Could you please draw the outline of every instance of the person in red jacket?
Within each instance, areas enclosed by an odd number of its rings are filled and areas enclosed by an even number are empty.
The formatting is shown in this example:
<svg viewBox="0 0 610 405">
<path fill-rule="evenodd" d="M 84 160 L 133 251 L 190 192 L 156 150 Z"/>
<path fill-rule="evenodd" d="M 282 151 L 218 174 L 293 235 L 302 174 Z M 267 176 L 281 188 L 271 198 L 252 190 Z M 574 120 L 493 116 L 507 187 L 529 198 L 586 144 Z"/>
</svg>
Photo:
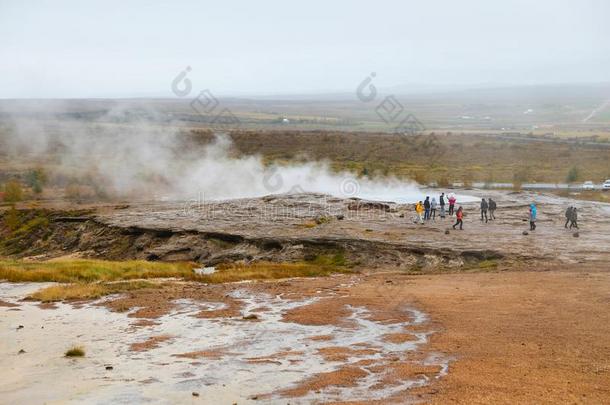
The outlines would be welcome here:
<svg viewBox="0 0 610 405">
<path fill-rule="evenodd" d="M 459 223 L 460 229 L 461 230 L 463 230 L 463 208 L 460 206 L 457 211 L 456 213 L 456 217 L 457 221 L 456 222 L 453 226 L 454 231 Z"/>
<path fill-rule="evenodd" d="M 448 198 L 449 206 L 449 215 L 452 216 L 454 212 L 454 208 L 456 201 L 456 199 L 454 195 L 452 195 Z"/>
</svg>

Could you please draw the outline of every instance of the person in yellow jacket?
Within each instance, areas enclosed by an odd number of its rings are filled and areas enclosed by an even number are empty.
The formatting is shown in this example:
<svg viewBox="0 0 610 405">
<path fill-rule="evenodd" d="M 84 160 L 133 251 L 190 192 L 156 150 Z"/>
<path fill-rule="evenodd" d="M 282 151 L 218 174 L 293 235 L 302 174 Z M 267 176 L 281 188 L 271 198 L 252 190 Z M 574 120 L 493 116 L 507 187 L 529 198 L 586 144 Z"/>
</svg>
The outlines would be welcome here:
<svg viewBox="0 0 610 405">
<path fill-rule="evenodd" d="M 415 209 L 417 214 L 418 215 L 420 224 L 422 224 L 424 223 L 423 219 L 424 207 L 423 203 L 420 200 L 416 205 Z"/>
</svg>

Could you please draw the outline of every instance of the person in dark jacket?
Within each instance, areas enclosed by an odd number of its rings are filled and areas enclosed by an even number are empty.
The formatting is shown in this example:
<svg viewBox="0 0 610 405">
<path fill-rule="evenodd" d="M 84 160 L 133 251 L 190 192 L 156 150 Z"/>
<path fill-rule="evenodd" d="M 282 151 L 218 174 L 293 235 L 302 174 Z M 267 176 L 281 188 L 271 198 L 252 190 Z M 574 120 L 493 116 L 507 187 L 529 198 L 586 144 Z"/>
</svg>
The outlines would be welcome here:
<svg viewBox="0 0 610 405">
<path fill-rule="evenodd" d="M 482 222 L 484 218 L 486 224 L 488 221 L 487 213 L 488 209 L 488 205 L 487 201 L 483 198 L 480 205 L 481 213 L 481 220 Z"/>
<path fill-rule="evenodd" d="M 568 228 L 568 224 L 571 223 L 572 215 L 572 211 L 574 207 L 570 206 L 566 209 L 565 215 L 566 219 L 566 221 L 564 227 L 564 228 Z M 570 228 L 572 227 L 571 225 Z"/>
<path fill-rule="evenodd" d="M 440 213 L 440 218 L 443 219 L 445 218 L 445 196 L 444 192 L 442 193 L 441 194 L 439 199 Z"/>
<path fill-rule="evenodd" d="M 424 216 L 424 220 L 429 220 L 430 218 L 430 210 L 431 206 L 430 203 L 429 196 L 426 196 L 426 198 L 424 202 L 424 207 L 425 211 Z"/>
<path fill-rule="evenodd" d="M 494 220 L 496 219 L 495 214 L 494 214 L 497 207 L 496 202 L 490 198 L 488 198 L 489 212 L 489 214 L 490 220 Z"/>
<path fill-rule="evenodd" d="M 570 229 L 572 229 L 574 227 L 578 229 L 577 218 L 578 217 L 577 213 L 577 209 L 576 207 L 572 207 L 571 213 L 570 224 Z"/>
</svg>

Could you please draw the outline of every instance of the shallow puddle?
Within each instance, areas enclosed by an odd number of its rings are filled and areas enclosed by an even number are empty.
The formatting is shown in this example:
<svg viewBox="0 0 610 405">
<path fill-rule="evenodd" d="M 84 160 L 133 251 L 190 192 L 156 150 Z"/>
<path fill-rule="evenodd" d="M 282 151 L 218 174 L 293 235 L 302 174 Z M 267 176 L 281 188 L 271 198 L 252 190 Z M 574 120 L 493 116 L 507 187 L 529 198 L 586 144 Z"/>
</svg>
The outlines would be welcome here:
<svg viewBox="0 0 610 405">
<path fill-rule="evenodd" d="M 343 325 L 310 326 L 282 321 L 284 312 L 321 300 L 323 296 L 297 300 L 252 293 L 245 289 L 234 292 L 232 297 L 243 302 L 242 316 L 231 318 L 196 318 L 198 312 L 222 310 L 224 303 L 178 300 L 176 309 L 147 326 L 133 326 L 140 320 L 128 317 L 128 313 L 114 313 L 91 303 L 76 308 L 67 304 L 57 304 L 56 309 L 40 309 L 36 303 L 18 301 L 44 285 L 0 283 L 0 300 L 19 304 L 18 308 L 0 307 L 0 398 L 8 403 L 133 403 L 137 402 L 176 403 L 245 404 L 249 403 L 308 404 L 319 400 L 380 399 L 402 392 L 408 387 L 426 384 L 430 377 L 422 375 L 380 387 L 379 380 L 384 373 L 370 371 L 352 387 L 328 387 L 298 398 L 281 398 L 280 393 L 319 373 L 335 371 L 347 365 L 364 360 L 381 363 L 389 358 L 404 360 L 426 343 L 429 332 L 409 331 L 409 326 L 426 322 L 425 314 L 408 308 L 412 319 L 409 324 L 372 321 L 366 307 L 348 307 L 351 314 Z M 325 348 L 348 348 L 347 355 L 337 361 L 325 359 L 319 351 Z M 83 345 L 87 356 L 77 359 L 64 358 L 64 352 L 73 345 Z M 447 359 L 432 355 L 426 362 L 439 368 L 436 378 L 446 372 Z M 148 350 L 130 351 L 131 344 L 145 342 L 152 337 L 160 337 Z M 413 335 L 411 340 L 394 343 L 384 340 L 384 336 L 405 333 Z"/>
</svg>

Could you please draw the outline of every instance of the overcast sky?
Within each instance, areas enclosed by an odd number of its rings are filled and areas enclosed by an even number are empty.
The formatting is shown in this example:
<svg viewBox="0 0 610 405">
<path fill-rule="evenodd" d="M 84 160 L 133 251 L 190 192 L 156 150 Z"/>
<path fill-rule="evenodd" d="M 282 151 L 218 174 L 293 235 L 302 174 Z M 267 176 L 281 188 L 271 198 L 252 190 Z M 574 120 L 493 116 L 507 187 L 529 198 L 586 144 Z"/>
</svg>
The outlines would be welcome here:
<svg viewBox="0 0 610 405">
<path fill-rule="evenodd" d="M 195 90 L 208 88 L 217 94 L 264 94 L 330 91 L 352 91 L 371 72 L 377 72 L 377 86 L 407 85 L 416 89 L 422 85 L 465 86 L 610 81 L 610 0 L 580 0 L 492 1 L 488 0 L 384 1 L 327 0 L 287 1 L 244 0 L 202 1 L 52 1 L 0 0 L 0 98 L 31 97 L 106 97 L 171 95 L 170 83 L 187 66 L 193 68 L 188 76 Z"/>
</svg>

